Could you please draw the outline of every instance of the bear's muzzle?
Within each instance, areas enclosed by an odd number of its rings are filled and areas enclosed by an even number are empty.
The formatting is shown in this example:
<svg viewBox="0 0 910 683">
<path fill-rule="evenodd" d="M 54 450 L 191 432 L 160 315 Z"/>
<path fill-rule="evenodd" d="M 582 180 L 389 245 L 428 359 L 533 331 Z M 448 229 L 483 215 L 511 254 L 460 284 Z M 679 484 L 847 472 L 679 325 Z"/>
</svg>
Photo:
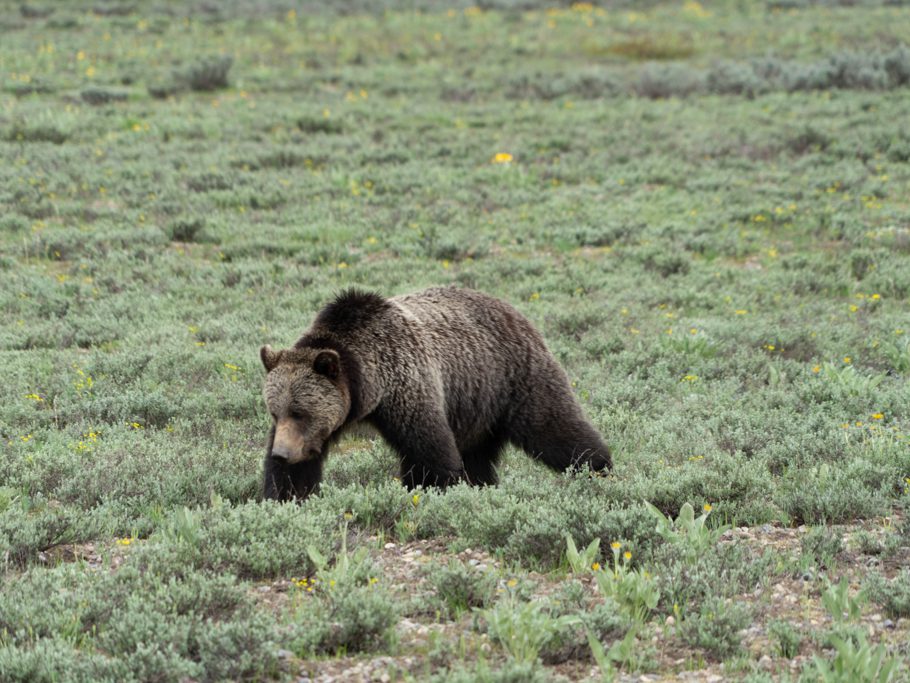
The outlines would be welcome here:
<svg viewBox="0 0 910 683">
<path fill-rule="evenodd" d="M 280 420 L 277 424 L 274 441 L 271 452 L 272 457 L 285 460 L 290 464 L 301 462 L 307 458 L 309 450 L 305 448 L 305 441 L 299 429 L 292 420 Z"/>
</svg>

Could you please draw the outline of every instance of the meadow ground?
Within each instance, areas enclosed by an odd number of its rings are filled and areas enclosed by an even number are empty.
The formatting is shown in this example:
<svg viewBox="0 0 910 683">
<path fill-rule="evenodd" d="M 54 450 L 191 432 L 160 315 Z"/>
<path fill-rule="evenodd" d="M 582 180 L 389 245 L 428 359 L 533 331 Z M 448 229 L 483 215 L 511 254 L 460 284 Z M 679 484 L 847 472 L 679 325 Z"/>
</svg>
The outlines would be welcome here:
<svg viewBox="0 0 910 683">
<path fill-rule="evenodd" d="M 910 441 L 910 46 L 910 6 L 901 2 L 691 2 L 553 5 L 535 0 L 436 3 L 247 1 L 203 2 L 0 3 L 0 680 L 11 681 L 429 680 L 450 681 L 624 680 L 881 681 L 910 679 Z M 356 283 L 390 295 L 444 282 L 476 287 L 511 301 L 537 325 L 572 379 L 586 411 L 615 451 L 611 477 L 557 476 L 510 449 L 497 487 L 409 493 L 395 480 L 396 458 L 382 442 L 348 439 L 331 456 L 322 493 L 299 506 L 257 502 L 267 418 L 261 399 L 260 344 L 290 345 L 334 292 Z"/>
</svg>

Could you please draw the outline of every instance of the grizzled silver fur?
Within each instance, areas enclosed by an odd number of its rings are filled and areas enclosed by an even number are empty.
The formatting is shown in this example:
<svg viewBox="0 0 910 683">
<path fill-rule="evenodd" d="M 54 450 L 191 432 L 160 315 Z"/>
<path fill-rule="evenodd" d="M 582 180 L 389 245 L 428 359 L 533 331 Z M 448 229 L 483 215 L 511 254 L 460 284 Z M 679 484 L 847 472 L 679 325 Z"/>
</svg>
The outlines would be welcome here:
<svg viewBox="0 0 910 683">
<path fill-rule="evenodd" d="M 443 486 L 464 480 L 476 485 L 496 482 L 495 464 L 503 447 L 509 441 L 559 472 L 587 464 L 593 471 L 611 468 L 610 451 L 582 411 L 562 370 L 531 323 L 509 304 L 474 290 L 446 287 L 386 299 L 372 293 L 350 290 L 325 307 L 293 348 L 274 352 L 269 346 L 261 348 L 261 358 L 268 373 L 263 394 L 274 421 L 269 438 L 264 477 L 264 497 L 286 500 L 316 491 L 329 445 L 346 427 L 365 422 L 375 427 L 400 456 L 402 481 L 409 487 L 420 485 Z"/>
</svg>

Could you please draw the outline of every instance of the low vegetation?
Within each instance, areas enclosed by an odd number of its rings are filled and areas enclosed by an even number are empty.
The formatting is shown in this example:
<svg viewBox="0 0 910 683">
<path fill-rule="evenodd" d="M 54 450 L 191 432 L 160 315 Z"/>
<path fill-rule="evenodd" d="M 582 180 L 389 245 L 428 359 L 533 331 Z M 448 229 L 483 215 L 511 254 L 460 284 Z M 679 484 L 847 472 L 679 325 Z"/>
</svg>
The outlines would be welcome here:
<svg viewBox="0 0 910 683">
<path fill-rule="evenodd" d="M 0 6 L 0 575 L 0 679 L 5 681 L 370 680 L 501 681 L 632 680 L 643 674 L 771 681 L 898 681 L 907 677 L 910 622 L 910 383 L 910 133 L 908 115 L 910 7 L 898 1 L 558 3 L 500 0 L 481 3 L 377 2 L 68 3 L 48 0 Z M 615 456 L 612 474 L 557 476 L 525 457 L 507 451 L 498 487 L 406 491 L 395 478 L 397 463 L 386 444 L 359 437 L 343 440 L 329 459 L 322 493 L 296 506 L 258 501 L 267 416 L 261 401 L 260 345 L 289 345 L 335 291 L 354 284 L 392 295 L 436 284 L 472 286 L 511 301 L 539 327 Z"/>
</svg>

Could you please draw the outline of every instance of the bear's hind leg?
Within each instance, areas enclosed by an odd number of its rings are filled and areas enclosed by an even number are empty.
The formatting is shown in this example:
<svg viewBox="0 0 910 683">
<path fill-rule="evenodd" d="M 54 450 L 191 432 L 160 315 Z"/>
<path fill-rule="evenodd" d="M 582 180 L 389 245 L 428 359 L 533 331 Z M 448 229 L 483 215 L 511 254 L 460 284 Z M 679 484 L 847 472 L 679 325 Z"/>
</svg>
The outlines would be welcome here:
<svg viewBox="0 0 910 683">
<path fill-rule="evenodd" d="M 586 465 L 593 471 L 609 470 L 613 467 L 610 452 L 597 431 L 586 418 L 571 391 L 567 388 L 563 391 L 554 391 L 547 400 L 534 403 L 532 399 L 527 402 L 511 422 L 510 440 L 531 456 L 557 471 L 576 469 Z"/>
<path fill-rule="evenodd" d="M 496 468 L 502 448 L 506 440 L 501 436 L 497 435 L 491 437 L 477 445 L 462 452 L 466 476 L 471 485 L 494 485 L 499 481 Z"/>
</svg>

